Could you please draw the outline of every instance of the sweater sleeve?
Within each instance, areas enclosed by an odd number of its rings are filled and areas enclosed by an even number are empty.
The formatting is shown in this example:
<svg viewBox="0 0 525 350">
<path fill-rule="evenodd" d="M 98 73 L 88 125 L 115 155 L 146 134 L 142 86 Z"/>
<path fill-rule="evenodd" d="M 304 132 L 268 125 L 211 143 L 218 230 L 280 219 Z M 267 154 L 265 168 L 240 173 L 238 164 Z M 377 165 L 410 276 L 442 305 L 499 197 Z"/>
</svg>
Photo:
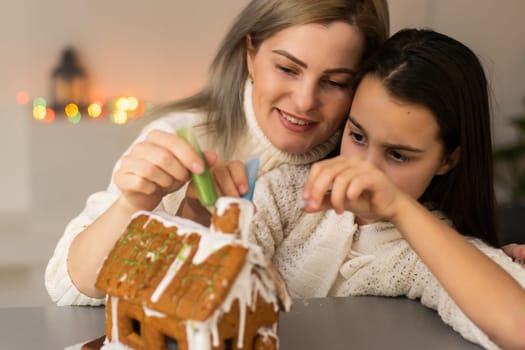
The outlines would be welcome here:
<svg viewBox="0 0 525 350">
<path fill-rule="evenodd" d="M 122 155 L 113 168 L 110 184 L 105 191 L 96 192 L 89 197 L 84 208 L 80 214 L 69 222 L 62 236 L 59 240 L 53 254 L 48 263 L 45 272 L 45 286 L 52 300 L 59 305 L 97 305 L 104 304 L 105 298 L 92 298 L 80 292 L 73 283 L 68 272 L 67 261 L 70 247 L 72 242 L 78 234 L 90 225 L 112 205 L 117 200 L 121 193 L 113 181 L 113 176 L 121 163 Z M 127 154 L 133 145 L 144 140 L 149 132 L 156 129 L 168 132 L 174 132 L 180 126 L 176 123 L 180 114 L 176 114 L 156 120 L 145 127 L 137 138 L 132 144 L 123 154 Z M 158 209 L 164 210 L 167 206 L 172 211 L 176 211 L 181 200 L 184 196 L 187 186 L 183 186 L 180 190 L 169 195 L 164 198 Z"/>
<path fill-rule="evenodd" d="M 499 349 L 461 310 L 426 266 L 410 247 L 406 241 L 401 239 L 379 247 L 365 264 L 345 270 L 345 263 L 341 269 L 342 273 L 346 273 L 345 279 L 336 286 L 336 295 L 366 295 L 399 296 L 404 295 L 411 299 L 420 299 L 422 304 L 437 311 L 442 320 L 469 341 L 479 344 L 487 349 Z M 479 240 L 473 238 L 470 242 L 515 278 L 521 285 L 525 287 L 525 269 L 515 263 L 500 250 L 488 246 Z"/>
</svg>

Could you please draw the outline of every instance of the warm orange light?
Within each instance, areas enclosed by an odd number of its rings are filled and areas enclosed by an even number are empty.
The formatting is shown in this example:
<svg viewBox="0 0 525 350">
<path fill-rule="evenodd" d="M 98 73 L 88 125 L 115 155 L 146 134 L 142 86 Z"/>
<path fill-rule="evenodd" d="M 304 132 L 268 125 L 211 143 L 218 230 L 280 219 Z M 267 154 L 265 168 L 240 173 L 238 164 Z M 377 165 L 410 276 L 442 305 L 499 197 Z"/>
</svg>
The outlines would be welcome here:
<svg viewBox="0 0 525 350">
<path fill-rule="evenodd" d="M 16 97 L 17 103 L 21 105 L 25 105 L 29 103 L 30 98 L 28 93 L 25 91 L 21 91 L 17 93 Z"/>
<path fill-rule="evenodd" d="M 126 123 L 128 119 L 127 113 L 126 112 L 122 110 L 118 110 L 117 112 L 116 110 L 112 116 L 112 120 L 115 124 L 122 125 Z"/>
<path fill-rule="evenodd" d="M 89 116 L 93 118 L 97 118 L 101 115 L 102 111 L 102 107 L 100 104 L 96 103 L 91 103 L 88 107 L 87 111 Z"/>
<path fill-rule="evenodd" d="M 116 100 L 115 104 L 115 108 L 120 111 L 125 111 L 129 110 L 130 106 L 130 103 L 128 99 L 124 97 L 120 97 Z"/>
<path fill-rule="evenodd" d="M 33 116 L 35 120 L 42 121 L 46 116 L 46 107 L 44 106 L 38 105 L 34 107 L 33 108 Z"/>
<path fill-rule="evenodd" d="M 79 112 L 79 109 L 77 105 L 72 103 L 71 103 L 67 105 L 66 105 L 65 109 L 64 109 L 67 116 L 69 118 L 75 117 Z"/>
<path fill-rule="evenodd" d="M 137 98 L 131 96 L 127 98 L 129 106 L 128 109 L 132 111 L 136 110 L 139 104 L 139 102 Z"/>
<path fill-rule="evenodd" d="M 50 123 L 54 121 L 55 119 L 55 112 L 54 110 L 50 108 L 46 108 L 46 113 L 45 118 L 41 121 L 43 122 Z"/>
</svg>

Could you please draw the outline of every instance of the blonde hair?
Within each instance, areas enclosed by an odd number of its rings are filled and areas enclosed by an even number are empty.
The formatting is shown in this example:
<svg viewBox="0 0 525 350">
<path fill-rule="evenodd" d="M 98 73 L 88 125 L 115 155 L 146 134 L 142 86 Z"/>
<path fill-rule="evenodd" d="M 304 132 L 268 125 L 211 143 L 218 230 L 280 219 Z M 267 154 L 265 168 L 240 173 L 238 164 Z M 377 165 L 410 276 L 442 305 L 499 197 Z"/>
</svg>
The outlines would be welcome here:
<svg viewBox="0 0 525 350">
<path fill-rule="evenodd" d="M 246 127 L 243 104 L 244 85 L 248 77 L 246 57 L 246 37 L 250 35 L 253 46 L 257 49 L 261 43 L 278 32 L 290 26 L 313 23 L 326 23 L 336 21 L 344 21 L 358 28 L 364 34 L 365 44 L 362 60 L 366 60 L 389 36 L 389 14 L 386 0 L 252 0 L 236 18 L 222 42 L 210 67 L 208 83 L 201 91 L 192 96 L 161 107 L 153 113 L 159 115 L 172 111 L 189 110 L 203 111 L 208 117 L 203 126 L 207 133 L 215 134 L 215 147 L 228 158 L 232 153 L 237 142 Z"/>
</svg>

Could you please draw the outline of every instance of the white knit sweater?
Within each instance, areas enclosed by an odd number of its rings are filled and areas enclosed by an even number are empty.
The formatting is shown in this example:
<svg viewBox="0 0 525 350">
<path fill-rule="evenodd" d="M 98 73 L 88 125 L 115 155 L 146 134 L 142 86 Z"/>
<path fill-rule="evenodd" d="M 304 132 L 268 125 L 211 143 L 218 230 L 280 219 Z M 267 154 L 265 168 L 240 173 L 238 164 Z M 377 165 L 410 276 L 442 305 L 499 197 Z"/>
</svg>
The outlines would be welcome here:
<svg viewBox="0 0 525 350">
<path fill-rule="evenodd" d="M 70 246 L 74 238 L 112 205 L 119 196 L 120 192 L 113 181 L 113 174 L 119 166 L 120 159 L 114 167 L 111 182 L 106 190 L 92 194 L 88 199 L 82 212 L 68 224 L 63 235 L 57 245 L 53 255 L 48 263 L 45 274 L 45 283 L 47 290 L 53 301 L 60 305 L 99 305 L 105 302 L 104 298 L 91 298 L 79 292 L 72 282 L 67 270 L 67 258 Z M 264 173 L 284 163 L 291 164 L 307 164 L 325 157 L 328 153 L 334 149 L 341 135 L 335 135 L 326 142 L 303 154 L 296 155 L 283 152 L 272 145 L 259 126 L 253 110 L 252 99 L 252 85 L 247 82 L 244 93 L 244 106 L 246 118 L 247 129 L 237 146 L 231 160 L 244 160 L 253 155 L 260 155 L 259 175 Z M 172 113 L 147 125 L 134 143 L 142 141 L 151 130 L 157 129 L 174 133 L 181 125 L 182 116 L 190 114 L 194 125 L 200 124 L 205 118 L 204 114 L 194 113 Z M 171 213 L 176 212 L 185 193 L 186 185 L 178 191 L 164 197 L 158 209 Z M 195 132 L 202 150 L 211 150 L 213 135 L 199 134 L 200 129 L 196 127 Z M 219 158 L 224 160 L 223 156 L 219 154 Z"/>
<path fill-rule="evenodd" d="M 392 224 L 383 222 L 359 226 L 355 223 L 353 214 L 349 212 L 338 215 L 332 210 L 323 213 L 305 214 L 301 206 L 302 189 L 308 173 L 308 167 L 282 166 L 261 177 L 255 187 L 254 200 L 257 211 L 252 223 L 252 239 L 262 246 L 267 256 L 271 258 L 285 279 L 292 297 L 301 298 L 331 296 L 375 295 L 380 296 L 405 296 L 412 299 L 420 299 L 422 304 L 437 311 L 443 321 L 451 326 L 465 338 L 488 349 L 499 348 L 466 317 Z M 501 266 L 525 288 L 525 269 L 515 263 L 499 249 L 492 248 L 476 238 L 467 238 L 470 242 Z"/>
</svg>

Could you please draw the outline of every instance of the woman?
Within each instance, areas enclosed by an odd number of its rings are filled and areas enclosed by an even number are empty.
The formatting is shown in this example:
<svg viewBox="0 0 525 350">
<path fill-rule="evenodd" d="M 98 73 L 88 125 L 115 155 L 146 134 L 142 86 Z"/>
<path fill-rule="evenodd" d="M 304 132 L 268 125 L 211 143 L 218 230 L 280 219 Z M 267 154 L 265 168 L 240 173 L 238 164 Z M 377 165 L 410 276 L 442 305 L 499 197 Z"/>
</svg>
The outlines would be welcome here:
<svg viewBox="0 0 525 350">
<path fill-rule="evenodd" d="M 160 209 L 176 214 L 185 195 L 191 171 L 201 173 L 205 167 L 196 153 L 174 133 L 182 126 L 183 116 L 189 116 L 202 148 L 217 150 L 220 160 L 243 160 L 256 153 L 260 154 L 260 174 L 284 163 L 307 164 L 324 157 L 335 149 L 340 136 L 339 130 L 350 108 L 352 79 L 359 63 L 367 58 L 388 36 L 388 9 L 385 0 L 259 0 L 250 2 L 238 16 L 226 36 L 211 66 L 210 79 L 202 91 L 193 96 L 162 109 L 159 113 L 166 115 L 146 127 L 142 134 L 115 166 L 113 180 L 106 191 L 93 194 L 88 200 L 84 211 L 69 223 L 46 269 L 46 287 L 53 300 L 60 304 L 103 304 L 103 296 L 94 286 L 97 269 L 135 211 Z M 221 194 L 238 195 L 247 191 L 244 170 L 234 166 L 228 169 L 231 186 L 221 187 Z M 214 163 L 216 155 L 208 154 L 208 161 Z"/>
</svg>

